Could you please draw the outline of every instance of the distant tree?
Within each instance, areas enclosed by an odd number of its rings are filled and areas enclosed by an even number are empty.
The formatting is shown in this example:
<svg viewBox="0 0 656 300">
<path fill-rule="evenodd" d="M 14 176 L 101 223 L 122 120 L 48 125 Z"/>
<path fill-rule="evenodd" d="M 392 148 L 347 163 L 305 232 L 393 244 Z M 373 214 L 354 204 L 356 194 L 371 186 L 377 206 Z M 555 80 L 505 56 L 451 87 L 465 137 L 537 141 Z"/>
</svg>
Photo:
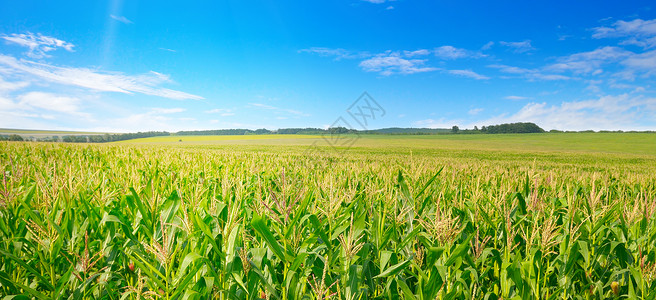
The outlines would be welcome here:
<svg viewBox="0 0 656 300">
<path fill-rule="evenodd" d="M 258 129 L 254 131 L 254 134 L 271 134 L 271 131 L 270 131 L 266 129 L 262 128 L 263 129 Z"/>
<path fill-rule="evenodd" d="M 474 131 L 479 131 L 479 130 L 477 126 L 474 126 Z"/>
<path fill-rule="evenodd" d="M 534 123 L 530 123 L 526 122 L 527 123 L 513 123 L 496 125 L 492 125 L 488 126 L 486 132 L 491 134 L 508 133 L 541 133 L 545 131 Z"/>
<path fill-rule="evenodd" d="M 22 141 L 24 140 L 21 136 L 16 134 L 13 134 L 9 136 L 8 140 L 11 141 Z"/>
<path fill-rule="evenodd" d="M 460 131 L 459 127 L 454 125 L 451 130 L 452 133 L 456 134 Z"/>
</svg>

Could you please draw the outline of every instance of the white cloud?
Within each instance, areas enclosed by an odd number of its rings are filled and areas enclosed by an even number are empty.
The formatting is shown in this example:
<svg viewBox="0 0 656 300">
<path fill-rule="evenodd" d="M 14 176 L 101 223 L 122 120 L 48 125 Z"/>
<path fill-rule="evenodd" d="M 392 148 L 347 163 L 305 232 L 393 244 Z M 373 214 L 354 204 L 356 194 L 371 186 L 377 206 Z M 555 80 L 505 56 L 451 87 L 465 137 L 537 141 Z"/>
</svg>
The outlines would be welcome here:
<svg viewBox="0 0 656 300">
<path fill-rule="evenodd" d="M 171 114 L 180 113 L 186 111 L 186 109 L 182 108 L 153 108 L 150 110 L 150 114 Z"/>
<path fill-rule="evenodd" d="M 483 111 L 485 109 L 481 108 L 472 108 L 474 109 L 470 109 L 468 112 L 469 115 L 476 115 Z"/>
<path fill-rule="evenodd" d="M 53 51 L 59 48 L 62 48 L 70 52 L 73 52 L 74 45 L 68 42 L 40 34 L 35 35 L 30 32 L 23 34 L 2 35 L 0 37 L 10 43 L 12 43 L 29 48 L 27 55 L 33 58 L 40 58 L 49 57 L 48 52 Z"/>
<path fill-rule="evenodd" d="M 592 51 L 577 53 L 558 59 L 559 62 L 545 67 L 545 70 L 559 72 L 570 71 L 576 74 L 590 74 L 594 75 L 601 74 L 603 71 L 602 66 L 606 64 L 616 62 L 633 55 L 632 52 L 617 47 L 605 46 Z"/>
<path fill-rule="evenodd" d="M 224 117 L 228 116 L 232 116 L 235 115 L 234 110 L 232 109 L 213 109 L 205 111 L 205 113 L 212 114 L 219 114 L 219 115 Z"/>
<path fill-rule="evenodd" d="M 488 65 L 488 67 L 499 69 L 500 72 L 510 74 L 521 76 L 531 81 L 540 80 L 550 81 L 555 80 L 568 80 L 572 78 L 563 75 L 555 74 L 547 74 L 538 69 L 529 69 L 511 66 L 496 64 L 492 65 Z"/>
<path fill-rule="evenodd" d="M 394 8 L 394 6 L 389 5 L 391 6 L 386 7 L 386 10 L 393 10 Z"/>
<path fill-rule="evenodd" d="M 0 94 L 4 92 L 9 92 L 27 87 L 30 83 L 26 81 L 13 81 L 9 82 L 5 81 L 1 76 L 0 78 Z"/>
<path fill-rule="evenodd" d="M 605 38 L 627 38 L 622 41 L 622 44 L 631 44 L 646 48 L 656 47 L 656 19 L 650 20 L 635 19 L 631 21 L 618 20 L 609 27 L 599 27 L 593 28 L 594 34 L 591 36 L 598 39 Z"/>
<path fill-rule="evenodd" d="M 21 59 L 19 60 L 13 57 L 0 54 L 0 64 L 8 67 L 9 72 L 15 75 L 27 75 L 33 79 L 39 79 L 60 84 L 76 86 L 104 92 L 116 92 L 129 94 L 136 93 L 162 97 L 179 100 L 188 99 L 204 99 L 203 97 L 183 92 L 160 87 L 159 85 L 170 81 L 169 76 L 155 72 L 139 75 L 126 75 L 119 73 L 102 72 L 85 68 L 63 67 Z"/>
<path fill-rule="evenodd" d="M 361 0 L 363 1 L 376 4 L 381 4 L 386 2 L 389 0 Z M 394 0 L 390 0 L 392 1 Z"/>
<path fill-rule="evenodd" d="M 448 70 L 447 72 L 454 75 L 466 77 L 478 80 L 485 80 L 490 79 L 489 77 L 482 75 L 479 74 L 471 70 Z"/>
<path fill-rule="evenodd" d="M 451 60 L 462 58 L 478 58 L 486 56 L 478 52 L 471 51 L 466 49 L 458 48 L 452 46 L 446 45 L 447 46 L 442 46 L 434 49 L 435 56 L 436 56 L 442 59 Z"/>
<path fill-rule="evenodd" d="M 427 60 L 423 59 L 408 59 L 402 58 L 398 52 L 391 52 L 389 51 L 378 55 L 363 61 L 359 65 L 365 72 L 377 72 L 382 75 L 387 76 L 395 74 L 411 74 L 423 72 L 428 72 L 437 70 L 437 68 L 423 66 Z"/>
<path fill-rule="evenodd" d="M 403 55 L 406 57 L 423 56 L 430 54 L 430 51 L 426 49 L 418 49 L 420 50 L 408 51 L 403 51 Z"/>
<path fill-rule="evenodd" d="M 190 127 L 188 123 L 178 122 L 181 121 L 194 121 L 189 118 L 174 116 L 187 110 L 183 108 L 148 108 L 143 112 L 130 114 L 124 117 L 110 118 L 102 120 L 102 126 L 85 130 L 104 132 L 125 132 L 148 131 L 166 131 L 173 132 L 181 130 L 193 130 L 194 128 Z"/>
<path fill-rule="evenodd" d="M 18 96 L 19 104 L 21 106 L 33 108 L 38 108 L 53 111 L 69 114 L 80 114 L 79 107 L 80 99 L 72 97 L 62 96 L 41 92 L 31 92 Z"/>
<path fill-rule="evenodd" d="M 132 24 L 133 22 L 125 17 L 123 16 L 119 16 L 111 14 L 110 17 L 115 20 L 125 24 Z"/>
<path fill-rule="evenodd" d="M 75 97 L 65 96 L 50 93 L 38 92 L 29 92 L 18 96 L 14 100 L 0 96 L 0 114 L 9 116 L 13 119 L 19 118 L 23 122 L 13 122 L 8 126 L 18 128 L 27 128 L 24 125 L 27 119 L 54 119 L 55 117 L 50 113 L 58 113 L 63 114 L 67 117 L 73 116 L 80 117 L 88 121 L 92 120 L 91 115 L 80 110 L 81 99 Z M 3 120 L 6 124 L 8 120 Z"/>
<path fill-rule="evenodd" d="M 645 76 L 650 76 L 656 74 L 656 50 L 652 50 L 644 53 L 632 55 L 627 58 L 620 63 L 627 67 L 627 72 L 630 73 L 630 78 L 636 72 L 645 72 Z"/>
<path fill-rule="evenodd" d="M 491 48 L 495 43 L 492 41 L 491 41 L 487 43 L 480 48 L 483 50 L 487 50 Z"/>
<path fill-rule="evenodd" d="M 51 115 L 45 115 L 27 111 L 26 108 L 18 104 L 11 100 L 0 95 L 0 128 L 14 128 L 31 129 L 46 128 L 55 129 L 53 126 L 43 122 L 46 119 L 51 119 Z"/>
<path fill-rule="evenodd" d="M 559 105 L 549 105 L 545 103 L 538 103 L 532 102 L 526 105 L 516 113 L 512 115 L 503 115 L 477 122 L 485 124 L 494 124 L 518 122 L 533 122 L 546 129 L 573 130 L 641 130 L 654 129 L 656 117 L 656 98 L 632 97 L 627 94 L 614 96 L 610 95 L 591 100 L 563 102 Z"/>
<path fill-rule="evenodd" d="M 511 95 L 512 96 L 508 96 L 504 97 L 504 99 L 511 100 L 526 100 L 531 98 L 527 97 Z"/>
<path fill-rule="evenodd" d="M 517 42 L 510 42 L 500 41 L 499 44 L 500 44 L 507 47 L 512 48 L 515 53 L 523 53 L 531 51 L 536 49 L 531 45 L 531 40 L 523 40 L 525 41 Z"/>
</svg>

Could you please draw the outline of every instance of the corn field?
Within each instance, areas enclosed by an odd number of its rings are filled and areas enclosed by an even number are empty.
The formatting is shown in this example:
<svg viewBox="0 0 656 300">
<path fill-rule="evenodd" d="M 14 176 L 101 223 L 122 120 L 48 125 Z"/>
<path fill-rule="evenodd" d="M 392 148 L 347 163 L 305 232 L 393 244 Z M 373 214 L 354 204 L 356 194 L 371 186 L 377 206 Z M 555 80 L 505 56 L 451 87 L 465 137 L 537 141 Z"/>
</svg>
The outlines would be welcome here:
<svg viewBox="0 0 656 300">
<path fill-rule="evenodd" d="M 654 157 L 592 154 L 479 151 L 410 151 L 358 148 L 340 153 L 328 151 L 308 154 L 301 147 L 203 147 L 76 145 L 1 142 L 0 157 L 3 173 L 0 189 L 0 295 L 7 299 L 508 299 L 655 299 L 656 295 L 656 161 Z"/>
</svg>

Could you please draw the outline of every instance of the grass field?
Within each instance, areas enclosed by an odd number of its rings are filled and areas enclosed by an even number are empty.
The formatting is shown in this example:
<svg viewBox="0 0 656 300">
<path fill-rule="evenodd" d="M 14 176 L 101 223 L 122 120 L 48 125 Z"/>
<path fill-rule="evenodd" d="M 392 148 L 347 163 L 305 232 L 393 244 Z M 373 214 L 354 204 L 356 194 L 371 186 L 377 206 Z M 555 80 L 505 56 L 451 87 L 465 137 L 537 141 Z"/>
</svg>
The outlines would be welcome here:
<svg viewBox="0 0 656 300">
<path fill-rule="evenodd" d="M 278 135 L 227 135 L 215 136 L 209 135 L 187 136 L 188 135 L 179 136 L 175 135 L 171 136 L 161 136 L 128 140 L 116 142 L 113 143 L 128 144 L 182 144 L 186 145 L 190 144 L 199 145 L 205 145 L 209 144 L 231 142 L 235 141 L 239 143 L 241 141 L 245 142 L 252 141 L 260 141 L 264 140 L 273 141 L 282 141 L 283 143 L 287 143 L 299 140 L 312 139 L 317 139 L 319 136 L 311 135 L 285 135 L 282 134 Z"/>
<path fill-rule="evenodd" d="M 372 148 L 382 148 L 387 152 L 399 152 L 412 149 L 429 151 L 446 149 L 455 150 L 480 150 L 526 152 L 570 152 L 593 153 L 615 153 L 623 155 L 656 155 L 656 134 L 646 133 L 545 133 L 541 134 L 510 134 L 496 135 L 492 134 L 460 135 L 336 135 L 336 139 L 356 139 L 351 148 L 362 148 L 366 151 Z M 333 141 L 329 135 L 235 135 L 233 136 L 162 136 L 114 142 L 122 144 L 176 144 L 181 146 L 216 145 L 268 145 L 309 146 L 315 144 L 319 146 L 337 145 L 342 151 L 345 147 L 339 142 Z"/>
<path fill-rule="evenodd" d="M 320 136 L 158 137 L 111 144 L 0 143 L 0 156 L 4 172 L 0 195 L 0 296 L 20 295 L 41 299 L 83 298 L 88 299 L 485 299 L 656 299 L 656 134 L 571 133 L 525 135 L 362 136 L 350 147 L 332 147 Z"/>
</svg>

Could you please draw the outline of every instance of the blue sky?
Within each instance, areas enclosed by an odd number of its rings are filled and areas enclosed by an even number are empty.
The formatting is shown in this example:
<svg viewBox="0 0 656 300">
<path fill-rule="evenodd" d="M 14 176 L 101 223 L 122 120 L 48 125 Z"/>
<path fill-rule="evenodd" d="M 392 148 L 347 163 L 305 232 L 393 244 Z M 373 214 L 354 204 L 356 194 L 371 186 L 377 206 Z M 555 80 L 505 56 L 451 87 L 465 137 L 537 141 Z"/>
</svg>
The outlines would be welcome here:
<svg viewBox="0 0 656 300">
<path fill-rule="evenodd" d="M 656 8 L 651 1 L 431 1 L 409 0 L 293 1 L 194 1 L 179 3 L 164 1 L 3 1 L 0 13 L 0 128 L 87 130 L 118 132 L 153 130 L 179 130 L 233 128 L 327 127 L 336 122 L 365 90 L 386 112 L 367 124 L 366 128 L 405 127 L 469 128 L 508 122 L 532 121 L 546 129 L 579 130 L 656 130 Z M 356 130 L 364 126 L 350 122 Z"/>
</svg>

